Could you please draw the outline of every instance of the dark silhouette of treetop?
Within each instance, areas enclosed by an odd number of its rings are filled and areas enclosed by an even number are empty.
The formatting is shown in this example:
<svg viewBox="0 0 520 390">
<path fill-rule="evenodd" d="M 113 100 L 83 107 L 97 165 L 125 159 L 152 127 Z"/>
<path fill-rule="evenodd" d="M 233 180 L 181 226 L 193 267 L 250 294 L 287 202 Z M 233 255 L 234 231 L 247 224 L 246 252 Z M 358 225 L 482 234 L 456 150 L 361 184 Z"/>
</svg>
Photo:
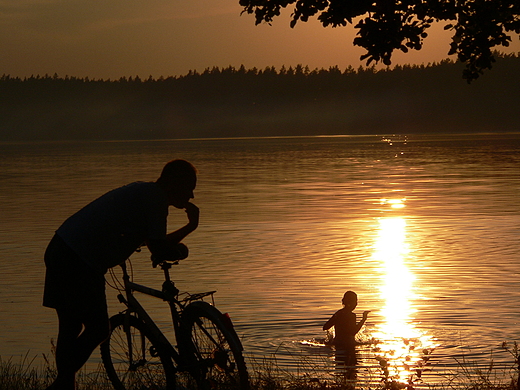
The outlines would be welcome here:
<svg viewBox="0 0 520 390">
<path fill-rule="evenodd" d="M 367 53 L 360 57 L 369 65 L 373 62 L 390 65 L 393 51 L 400 50 L 406 53 L 409 49 L 421 50 L 424 40 L 428 35 L 427 30 L 436 22 L 446 23 L 444 28 L 453 32 L 448 54 L 456 57 L 467 66 L 463 72 L 463 78 L 470 82 L 478 77 L 486 69 L 491 69 L 494 60 L 493 51 L 496 46 L 508 46 L 512 39 L 511 34 L 520 34 L 520 0 L 514 0 L 238 0 L 247 14 L 254 14 L 257 24 L 264 22 L 271 23 L 275 17 L 280 15 L 282 9 L 291 6 L 293 10 L 291 24 L 293 28 L 298 21 L 305 22 L 311 17 L 316 17 L 324 27 L 330 26 L 335 27 L 351 24 L 358 30 L 353 44 L 365 48 Z"/>
</svg>

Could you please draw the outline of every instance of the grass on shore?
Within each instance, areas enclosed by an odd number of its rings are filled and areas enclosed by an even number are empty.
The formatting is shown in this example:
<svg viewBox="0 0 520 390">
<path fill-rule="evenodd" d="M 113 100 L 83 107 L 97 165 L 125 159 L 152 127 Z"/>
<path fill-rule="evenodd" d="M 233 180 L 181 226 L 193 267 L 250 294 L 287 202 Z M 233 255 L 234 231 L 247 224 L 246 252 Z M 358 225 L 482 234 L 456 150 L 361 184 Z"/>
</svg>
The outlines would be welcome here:
<svg viewBox="0 0 520 390">
<path fill-rule="evenodd" d="M 301 367 L 296 373 L 285 370 L 277 365 L 275 360 L 256 361 L 252 359 L 247 363 L 251 379 L 251 390 L 399 390 L 403 389 L 410 390 L 429 389 L 436 390 L 520 390 L 517 381 L 519 370 L 519 349 L 516 342 L 511 346 L 505 343 L 501 346 L 512 355 L 512 363 L 510 369 L 497 369 L 491 356 L 488 366 L 483 367 L 468 361 L 464 358 L 457 360 L 458 370 L 444 374 L 445 381 L 435 384 L 424 384 L 418 377 L 412 378 L 406 383 L 397 382 L 385 372 L 383 363 L 378 372 L 374 372 L 372 380 L 363 382 L 340 375 L 332 376 L 317 372 L 312 362 L 301 362 Z M 5 360 L 0 356 L 0 390 L 45 390 L 52 382 L 56 375 L 56 370 L 52 359 L 43 354 L 44 362 L 39 365 L 35 364 L 36 357 L 30 359 L 27 353 L 19 362 L 15 362 L 11 359 Z M 81 370 L 77 376 L 78 390 L 113 390 L 112 386 L 105 374 L 101 364 L 97 369 L 88 372 Z"/>
</svg>

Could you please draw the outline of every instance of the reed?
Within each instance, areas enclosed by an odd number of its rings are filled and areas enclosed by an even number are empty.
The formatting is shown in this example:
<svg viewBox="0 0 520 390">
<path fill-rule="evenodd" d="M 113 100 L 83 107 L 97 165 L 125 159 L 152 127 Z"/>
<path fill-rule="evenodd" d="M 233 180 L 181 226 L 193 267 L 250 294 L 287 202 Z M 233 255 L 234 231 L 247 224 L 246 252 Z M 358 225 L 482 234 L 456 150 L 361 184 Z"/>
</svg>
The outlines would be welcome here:
<svg viewBox="0 0 520 390">
<path fill-rule="evenodd" d="M 519 372 L 519 348 L 516 342 L 510 345 L 506 343 L 502 344 L 503 349 L 511 354 L 511 366 L 497 369 L 491 356 L 487 365 L 478 365 L 463 357 L 456 360 L 458 368 L 442 374 L 443 380 L 435 384 L 428 384 L 414 378 L 405 383 L 395 381 L 392 377 L 385 375 L 384 364 L 372 372 L 364 373 L 363 381 L 346 375 L 325 373 L 317 369 L 316 361 L 308 357 L 299 357 L 296 370 L 289 370 L 281 367 L 274 354 L 270 359 L 249 357 L 248 363 L 251 379 L 251 390 L 402 390 L 520 390 L 518 382 Z M 56 374 L 53 362 L 44 354 L 42 363 L 36 364 L 36 357 L 30 358 L 28 353 L 17 362 L 12 359 L 4 360 L 0 355 L 0 390 L 44 390 L 49 386 Z M 104 372 L 103 368 L 100 364 L 96 369 L 88 371 L 82 370 L 78 373 L 78 390 L 113 390 Z"/>
<path fill-rule="evenodd" d="M 46 371 L 46 369 L 41 367 L 35 367 L 33 365 L 35 358 L 29 359 L 28 354 L 27 354 L 19 360 L 21 361 L 16 363 L 11 359 L 5 360 L 0 357 L 0 390 L 21 390 L 44 389 L 48 385 L 50 378 Z"/>
<path fill-rule="evenodd" d="M 56 370 L 53 364 L 45 354 L 43 356 L 43 362 L 39 364 L 35 364 L 36 356 L 29 358 L 29 352 L 17 362 L 11 358 L 6 360 L 0 356 L 0 390 L 45 390 L 52 382 L 56 375 Z M 77 380 L 78 386 L 78 390 L 113 390 L 113 389 L 101 367 L 98 369 L 88 372 L 82 369 L 78 374 Z"/>
</svg>

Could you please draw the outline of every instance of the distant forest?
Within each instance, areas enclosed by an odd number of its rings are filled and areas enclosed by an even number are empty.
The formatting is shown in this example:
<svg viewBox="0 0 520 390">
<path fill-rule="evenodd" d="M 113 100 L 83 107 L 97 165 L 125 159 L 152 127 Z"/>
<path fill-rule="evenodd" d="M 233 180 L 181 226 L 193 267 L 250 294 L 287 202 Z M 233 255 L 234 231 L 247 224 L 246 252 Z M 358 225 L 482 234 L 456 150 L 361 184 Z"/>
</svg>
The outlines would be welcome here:
<svg viewBox="0 0 520 390">
<path fill-rule="evenodd" d="M 5 75 L 0 78 L 0 141 L 99 139 L 145 139 L 352 134 L 503 132 L 520 132 L 520 56 L 500 54 L 495 66 L 474 82 L 467 84 L 461 77 L 462 65 L 449 60 L 421 66 L 400 66 L 385 70 L 350 67 L 344 70 L 335 67 L 311 70 L 304 66 L 260 69 L 240 67 L 214 68 L 201 72 L 191 71 L 184 76 L 141 79 L 137 77 L 123 77 L 117 80 L 100 80 L 53 75 L 37 76 L 22 79 Z"/>
</svg>

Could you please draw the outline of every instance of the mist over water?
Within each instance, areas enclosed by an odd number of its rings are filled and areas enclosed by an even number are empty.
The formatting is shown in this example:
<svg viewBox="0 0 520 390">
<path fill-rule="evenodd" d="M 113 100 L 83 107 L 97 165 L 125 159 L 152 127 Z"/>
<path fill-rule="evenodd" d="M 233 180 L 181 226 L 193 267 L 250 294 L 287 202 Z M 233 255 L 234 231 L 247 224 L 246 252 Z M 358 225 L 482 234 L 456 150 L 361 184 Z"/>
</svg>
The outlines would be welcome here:
<svg viewBox="0 0 520 390">
<path fill-rule="evenodd" d="M 200 228 L 185 240 L 191 255 L 171 272 L 179 288 L 191 292 L 216 290 L 216 306 L 231 315 L 249 358 L 266 357 L 291 370 L 310 360 L 326 370 L 334 370 L 334 352 L 319 342 L 326 336 L 320 327 L 341 305 L 341 297 L 347 289 L 358 293 L 358 321 L 364 309 L 372 311 L 358 339 L 367 343 L 359 347 L 360 373 L 378 366 L 378 356 L 391 360 L 398 366 L 419 364 L 426 350 L 433 370 L 456 368 L 460 356 L 485 364 L 492 354 L 497 365 L 512 363 L 512 357 L 500 348 L 503 341 L 520 340 L 519 317 L 520 288 L 517 281 L 520 270 L 520 135 L 442 136 L 414 136 L 322 137 L 79 143 L 0 144 L 0 216 L 0 311 L 2 318 L 0 357 L 47 354 L 58 329 L 54 311 L 41 307 L 44 272 L 43 252 L 54 231 L 70 214 L 110 189 L 138 180 L 156 180 L 164 163 L 174 158 L 186 158 L 200 170 L 194 202 L 201 208 Z M 135 281 L 159 288 L 162 274 L 152 266 L 145 250 L 132 257 Z M 161 302 L 149 301 L 151 312 L 165 326 L 169 315 Z M 169 229 L 185 224 L 185 212 L 170 209 Z M 116 299 L 116 291 L 107 288 L 111 315 L 123 309 Z M 91 360 L 100 360 L 97 350 Z"/>
</svg>

